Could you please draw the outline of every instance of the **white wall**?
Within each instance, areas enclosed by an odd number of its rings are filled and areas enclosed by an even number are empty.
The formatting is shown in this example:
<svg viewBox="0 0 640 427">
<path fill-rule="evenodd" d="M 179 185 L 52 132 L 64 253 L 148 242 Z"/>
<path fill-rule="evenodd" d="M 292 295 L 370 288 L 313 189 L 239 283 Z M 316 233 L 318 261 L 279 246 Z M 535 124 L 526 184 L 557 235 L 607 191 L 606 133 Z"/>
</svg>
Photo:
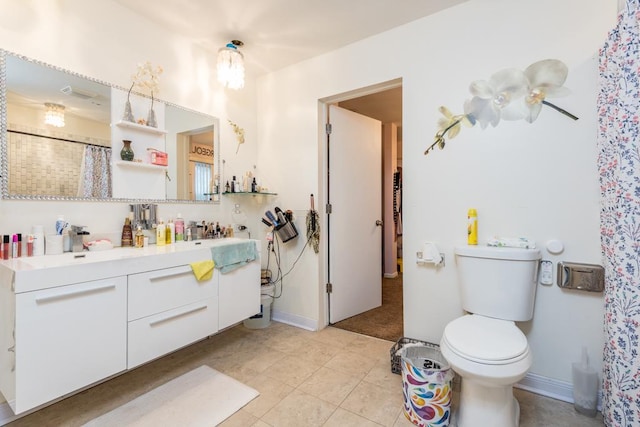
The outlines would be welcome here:
<svg viewBox="0 0 640 427">
<path fill-rule="evenodd" d="M 196 44 L 172 34 L 112 1 L 87 2 L 82 0 L 28 0 L 22 1 L 0 0 L 0 32 L 1 48 L 116 85 L 128 88 L 138 63 L 148 61 L 165 69 L 160 78 L 159 98 L 185 107 L 218 117 L 220 121 L 221 158 L 225 160 L 224 173 L 239 174 L 252 168 L 256 161 L 255 85 L 249 80 L 242 91 L 228 91 L 217 85 L 215 69 L 216 52 L 208 52 Z M 85 225 L 92 235 L 114 233 L 119 236 L 129 205 L 122 203 L 56 202 L 12 201 L 2 200 L 0 204 L 0 233 L 29 232 L 32 224 L 40 224 L 52 227 L 58 213 L 73 223 Z M 179 211 L 187 220 L 219 220 L 221 224 L 229 223 L 232 201 L 223 198 L 221 205 L 163 204 L 159 205 L 159 216 L 173 219 Z M 235 137 L 227 118 L 245 128 L 246 142 L 236 155 Z M 250 203 L 244 203 L 251 212 L 259 212 L 260 207 Z M 251 226 L 258 230 L 259 218 Z"/>
<path fill-rule="evenodd" d="M 601 263 L 599 236 L 599 195 L 596 161 L 596 103 L 597 51 L 615 22 L 616 5 L 602 0 L 563 0 L 473 0 L 456 7 L 271 74 L 258 80 L 258 157 L 269 178 L 281 192 L 286 205 L 303 206 L 310 192 L 322 194 L 323 140 L 318 100 L 397 78 L 403 78 L 404 269 L 405 335 L 438 343 L 445 324 L 463 313 L 459 303 L 453 247 L 466 242 L 466 211 L 471 206 L 479 210 L 479 242 L 485 242 L 492 235 L 532 237 L 542 249 L 545 260 Z M 567 85 L 572 95 L 555 101 L 581 118 L 577 123 L 545 107 L 536 123 L 506 122 L 490 129 L 466 129 L 443 150 L 423 157 L 422 152 L 432 141 L 441 104 L 459 113 L 468 94 L 468 86 L 473 80 L 484 79 L 504 67 L 524 68 L 537 60 L 557 57 L 569 66 Z M 526 332 L 535 358 L 531 373 L 563 381 L 571 381 L 571 362 L 579 359 L 581 346 L 586 345 L 599 369 L 603 339 L 602 325 L 603 309 L 602 295 L 565 291 L 555 286 L 538 288 L 534 321 L 521 325 Z M 281 299 L 274 304 L 275 311 L 325 324 L 323 257 L 307 253 Z M 425 240 L 435 241 L 446 254 L 447 266 L 440 270 L 415 265 L 413 256 Z M 560 256 L 551 256 L 543 247 L 550 238 L 563 241 L 566 249 Z"/>
<path fill-rule="evenodd" d="M 445 324 L 460 314 L 453 251 L 454 245 L 464 243 L 466 212 L 471 205 L 479 210 L 481 242 L 492 234 L 532 236 L 542 247 L 549 238 L 561 239 L 567 248 L 560 257 L 544 256 L 548 259 L 600 263 L 595 134 L 596 58 L 598 49 L 615 20 L 615 4 L 601 0 L 536 0 L 476 0 L 260 78 L 256 87 L 250 80 L 243 91 L 229 94 L 216 85 L 214 69 L 215 55 L 154 25 L 110 1 L 0 1 L 0 37 L 3 48 L 124 87 L 128 85 L 137 63 L 148 60 L 163 67 L 160 98 L 220 117 L 225 175 L 240 174 L 257 164 L 257 172 L 279 197 L 265 201 L 242 201 L 243 208 L 258 217 L 276 204 L 297 214 L 299 228 L 303 233 L 309 193 L 317 194 L 316 207 L 324 206 L 320 173 L 324 161 L 318 100 L 348 91 L 398 78 L 403 78 L 404 239 L 405 327 L 406 336 L 438 342 Z M 505 67 L 523 67 L 543 58 L 559 58 L 570 66 L 568 85 L 573 94 L 557 102 L 581 118 L 576 123 L 546 108 L 535 123 L 503 123 L 493 130 L 466 129 L 443 150 L 424 157 L 421 153 L 433 139 L 440 104 L 460 112 L 470 83 Z M 570 380 L 570 361 L 578 359 L 583 343 L 598 360 L 602 345 L 602 296 L 563 291 L 556 287 L 539 287 L 534 321 L 524 325 L 534 353 L 533 373 L 561 380 Z M 26 232 L 32 224 L 53 221 L 60 212 L 73 222 L 76 218 L 94 232 L 119 232 L 127 206 L 119 203 L 70 203 L 1 201 L 0 210 L 1 232 Z M 323 325 L 325 321 L 323 258 L 308 250 L 285 281 L 284 296 L 275 302 L 275 311 L 300 323 Z M 163 218 L 180 212 L 188 218 L 229 218 L 232 201 L 226 198 L 220 206 L 167 204 L 159 207 Z M 411 257 L 426 239 L 438 242 L 447 256 L 447 267 L 438 271 L 414 265 Z M 236 156 L 233 131 L 225 125 L 228 118 L 245 128 L 247 141 Z M 303 248 L 303 239 L 287 244 L 282 258 L 286 271 Z M 253 219 L 254 236 L 261 237 L 260 223 Z"/>
</svg>

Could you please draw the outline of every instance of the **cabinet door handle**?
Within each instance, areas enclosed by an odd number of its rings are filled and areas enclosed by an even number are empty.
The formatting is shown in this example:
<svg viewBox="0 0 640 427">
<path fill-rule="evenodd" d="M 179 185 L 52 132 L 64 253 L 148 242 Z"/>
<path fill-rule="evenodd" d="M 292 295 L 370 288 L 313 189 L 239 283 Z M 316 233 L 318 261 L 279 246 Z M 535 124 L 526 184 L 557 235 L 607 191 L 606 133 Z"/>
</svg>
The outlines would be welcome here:
<svg viewBox="0 0 640 427">
<path fill-rule="evenodd" d="M 69 291 L 63 291 L 52 293 L 49 295 L 38 297 L 34 301 L 39 304 L 51 302 L 62 299 L 82 296 L 93 293 L 100 292 L 112 289 L 115 289 L 116 285 L 112 283 L 110 284 L 104 284 L 94 285 L 90 287 L 86 287 L 82 289 L 73 290 Z"/>
<path fill-rule="evenodd" d="M 204 305 L 192 308 L 179 313 L 172 314 L 164 316 L 148 323 L 152 327 L 165 322 L 197 312 L 207 309 L 208 307 L 205 303 Z"/>
<path fill-rule="evenodd" d="M 190 266 L 188 265 L 186 266 L 180 267 L 180 271 L 174 271 L 170 273 L 163 274 L 159 274 L 154 276 L 149 277 L 149 281 L 153 281 L 157 280 L 166 279 L 187 274 L 192 274 L 192 270 Z"/>
</svg>

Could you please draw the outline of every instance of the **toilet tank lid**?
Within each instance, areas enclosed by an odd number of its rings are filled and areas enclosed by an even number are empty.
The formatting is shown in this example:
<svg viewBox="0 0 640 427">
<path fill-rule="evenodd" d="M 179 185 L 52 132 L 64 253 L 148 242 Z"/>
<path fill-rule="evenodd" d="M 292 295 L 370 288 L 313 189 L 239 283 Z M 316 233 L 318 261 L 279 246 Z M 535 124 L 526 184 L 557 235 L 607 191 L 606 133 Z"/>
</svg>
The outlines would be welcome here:
<svg viewBox="0 0 640 427">
<path fill-rule="evenodd" d="M 527 249 L 521 248 L 501 247 L 468 245 L 466 246 L 459 246 L 455 247 L 454 252 L 457 255 L 469 257 L 501 259 L 508 260 L 522 260 L 526 261 L 531 260 L 537 260 L 541 258 L 541 254 L 539 249 Z"/>
</svg>

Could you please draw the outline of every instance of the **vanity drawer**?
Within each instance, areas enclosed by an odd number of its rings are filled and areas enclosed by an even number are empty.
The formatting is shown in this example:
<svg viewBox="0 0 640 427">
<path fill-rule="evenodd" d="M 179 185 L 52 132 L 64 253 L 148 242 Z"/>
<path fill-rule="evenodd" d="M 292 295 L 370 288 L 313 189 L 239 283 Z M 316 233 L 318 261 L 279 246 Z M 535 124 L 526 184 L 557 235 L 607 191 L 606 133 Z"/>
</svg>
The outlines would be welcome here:
<svg viewBox="0 0 640 427">
<path fill-rule="evenodd" d="M 213 277 L 206 281 L 197 281 L 189 264 L 177 267 L 152 271 L 128 276 L 128 320 L 131 321 L 208 298 L 217 297 L 217 272 L 214 272 Z"/>
<path fill-rule="evenodd" d="M 128 370 L 132 368 L 211 335 L 215 334 L 218 330 L 217 326 L 218 321 L 217 297 L 203 300 L 130 322 L 128 328 L 128 359 L 127 364 Z"/>
</svg>

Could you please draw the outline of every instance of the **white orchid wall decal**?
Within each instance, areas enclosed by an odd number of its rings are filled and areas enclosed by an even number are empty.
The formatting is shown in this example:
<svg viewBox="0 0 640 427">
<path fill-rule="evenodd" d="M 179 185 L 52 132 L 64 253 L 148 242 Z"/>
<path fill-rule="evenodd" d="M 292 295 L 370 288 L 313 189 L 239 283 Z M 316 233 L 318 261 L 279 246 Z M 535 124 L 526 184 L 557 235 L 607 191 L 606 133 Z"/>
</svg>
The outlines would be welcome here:
<svg viewBox="0 0 640 427">
<path fill-rule="evenodd" d="M 579 118 L 546 100 L 547 97 L 563 96 L 570 92 L 563 86 L 568 73 L 568 68 L 563 62 L 553 59 L 546 59 L 532 64 L 523 71 L 513 68 L 506 69 L 496 72 L 487 80 L 474 81 L 470 86 L 472 98 L 464 103 L 464 114 L 454 115 L 450 110 L 443 106 L 438 109 L 444 117 L 438 120 L 438 130 L 434 138 L 434 142 L 425 150 L 425 155 L 432 151 L 435 147 L 444 148 L 446 142 L 445 137 L 454 138 L 460 131 L 462 125 L 471 127 L 478 123 L 484 130 L 489 124 L 494 127 L 502 120 L 519 120 L 524 119 L 531 124 L 538 116 L 544 104 L 575 120 Z"/>
</svg>

